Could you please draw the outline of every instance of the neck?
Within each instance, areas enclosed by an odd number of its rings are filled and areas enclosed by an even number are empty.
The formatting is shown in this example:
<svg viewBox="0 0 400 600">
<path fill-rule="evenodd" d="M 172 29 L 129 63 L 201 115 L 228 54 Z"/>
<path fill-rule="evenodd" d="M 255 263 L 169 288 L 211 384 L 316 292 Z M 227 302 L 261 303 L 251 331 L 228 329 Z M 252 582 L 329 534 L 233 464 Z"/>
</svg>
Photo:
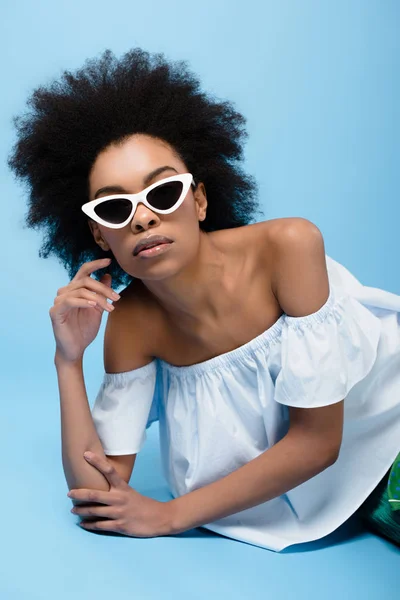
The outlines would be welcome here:
<svg viewBox="0 0 400 600">
<path fill-rule="evenodd" d="M 216 245 L 213 236 L 204 232 L 200 232 L 198 252 L 193 260 L 172 276 L 161 280 L 142 280 L 143 284 L 157 301 L 170 320 L 184 328 L 195 327 L 205 323 L 214 323 L 226 313 L 226 296 L 227 292 L 226 279 L 228 263 L 226 252 Z"/>
</svg>

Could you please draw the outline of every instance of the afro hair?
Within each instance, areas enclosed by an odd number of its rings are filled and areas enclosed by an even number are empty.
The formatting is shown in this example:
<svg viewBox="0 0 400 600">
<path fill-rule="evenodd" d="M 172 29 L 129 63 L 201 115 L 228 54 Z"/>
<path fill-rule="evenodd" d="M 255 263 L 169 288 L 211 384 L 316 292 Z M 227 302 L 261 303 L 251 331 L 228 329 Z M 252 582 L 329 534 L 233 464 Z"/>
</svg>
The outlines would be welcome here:
<svg viewBox="0 0 400 600">
<path fill-rule="evenodd" d="M 105 252 L 97 245 L 88 226 L 88 219 L 80 208 L 89 199 L 89 174 L 98 154 L 111 144 L 120 142 L 135 133 L 143 133 L 165 141 L 169 144 L 194 176 L 195 183 L 202 181 L 206 188 L 208 204 L 206 218 L 198 226 L 205 232 L 242 226 L 256 221 L 255 212 L 261 213 L 257 200 L 258 187 L 254 178 L 244 173 L 239 163 L 243 158 L 243 143 L 248 135 L 245 129 L 246 119 L 234 109 L 230 102 L 219 102 L 202 92 L 198 80 L 186 67 L 186 61 L 168 62 L 162 53 L 152 55 L 139 48 L 133 48 L 118 60 L 108 48 L 99 58 L 89 59 L 74 73 L 65 70 L 58 81 L 35 89 L 27 101 L 28 110 L 22 115 L 12 117 L 18 137 L 8 158 L 8 167 L 29 186 L 29 204 L 24 227 L 44 229 L 45 235 L 38 255 L 45 259 L 52 253 L 63 265 L 72 280 L 82 263 L 102 258 L 114 258 L 111 251 Z M 93 273 L 98 280 L 106 271 L 112 275 L 113 287 L 126 286 L 134 279 L 113 260 L 108 266 Z"/>
</svg>

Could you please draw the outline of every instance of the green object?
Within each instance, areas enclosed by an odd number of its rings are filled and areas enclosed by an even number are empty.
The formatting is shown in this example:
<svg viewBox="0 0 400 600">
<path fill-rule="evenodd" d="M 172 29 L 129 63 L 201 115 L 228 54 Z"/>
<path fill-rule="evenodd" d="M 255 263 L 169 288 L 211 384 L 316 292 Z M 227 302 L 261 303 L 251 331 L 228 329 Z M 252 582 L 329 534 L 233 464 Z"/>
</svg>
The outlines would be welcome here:
<svg viewBox="0 0 400 600">
<path fill-rule="evenodd" d="M 358 510 L 357 513 L 366 525 L 376 533 L 386 538 L 400 546 L 400 452 L 396 458 L 390 469 Z"/>
<path fill-rule="evenodd" d="M 388 499 L 390 507 L 393 511 L 400 511 L 400 452 L 396 458 L 389 473 L 388 486 L 387 484 Z"/>
</svg>

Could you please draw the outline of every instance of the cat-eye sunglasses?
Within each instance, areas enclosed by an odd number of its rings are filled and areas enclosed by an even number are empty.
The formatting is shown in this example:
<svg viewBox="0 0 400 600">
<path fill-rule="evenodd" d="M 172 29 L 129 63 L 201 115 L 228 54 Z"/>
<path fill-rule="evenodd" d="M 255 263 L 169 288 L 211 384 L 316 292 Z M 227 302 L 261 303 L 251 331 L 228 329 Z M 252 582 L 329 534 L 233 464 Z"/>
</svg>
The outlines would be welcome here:
<svg viewBox="0 0 400 600">
<path fill-rule="evenodd" d="M 141 202 L 153 211 L 162 214 L 169 214 L 176 210 L 183 202 L 191 185 L 195 188 L 196 187 L 192 173 L 185 173 L 171 176 L 158 181 L 141 191 L 135 194 L 121 194 L 105 196 L 88 202 L 80 207 L 85 214 L 98 223 L 110 228 L 121 228 L 127 225 L 135 213 L 138 203 Z"/>
</svg>

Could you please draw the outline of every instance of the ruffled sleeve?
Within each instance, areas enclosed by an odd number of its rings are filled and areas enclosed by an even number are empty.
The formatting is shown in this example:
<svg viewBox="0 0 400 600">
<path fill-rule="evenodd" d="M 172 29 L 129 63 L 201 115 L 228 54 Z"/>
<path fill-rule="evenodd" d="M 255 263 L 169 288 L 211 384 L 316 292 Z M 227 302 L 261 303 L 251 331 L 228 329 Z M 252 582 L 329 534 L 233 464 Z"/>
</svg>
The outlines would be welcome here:
<svg viewBox="0 0 400 600">
<path fill-rule="evenodd" d="M 377 356 L 377 349 L 381 332 L 381 323 L 379 318 L 353 297 L 342 292 L 337 292 L 331 287 L 328 300 L 317 312 L 301 317 L 284 316 L 281 341 L 281 367 L 275 382 L 275 399 L 278 403 L 295 407 L 309 408 L 326 406 L 340 401 L 345 398 L 353 386 L 366 377 L 372 368 Z"/>
<path fill-rule="evenodd" d="M 156 366 L 156 359 L 142 367 L 130 371 L 119 373 L 105 373 L 103 380 L 91 411 L 95 427 L 103 447 L 104 453 L 110 455 L 122 455 L 138 453 L 146 440 L 146 429 L 158 418 L 155 392 L 157 371 Z"/>
</svg>

